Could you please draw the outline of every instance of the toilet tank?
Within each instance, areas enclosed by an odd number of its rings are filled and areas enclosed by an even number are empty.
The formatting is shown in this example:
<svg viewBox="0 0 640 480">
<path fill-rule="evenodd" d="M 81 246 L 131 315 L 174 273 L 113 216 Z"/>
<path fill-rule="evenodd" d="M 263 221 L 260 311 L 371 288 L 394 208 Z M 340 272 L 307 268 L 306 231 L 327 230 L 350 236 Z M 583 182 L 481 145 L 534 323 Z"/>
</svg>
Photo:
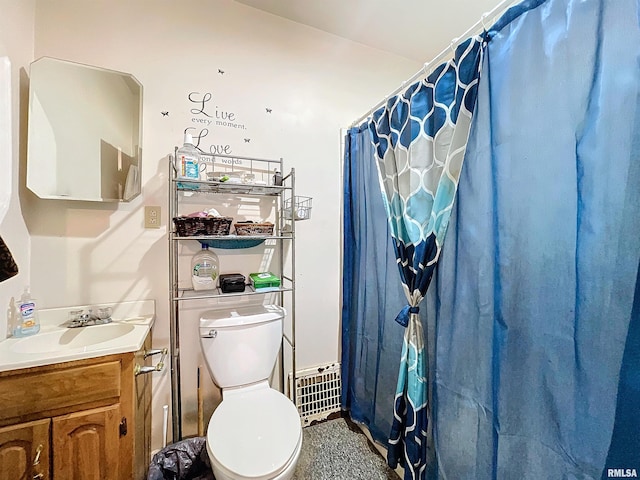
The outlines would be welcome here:
<svg viewBox="0 0 640 480">
<path fill-rule="evenodd" d="M 274 368 L 281 343 L 285 310 L 278 305 L 258 305 L 230 309 L 206 311 L 200 317 L 200 342 L 209 371 L 214 382 L 221 388 L 240 386 L 267 380 Z"/>
</svg>

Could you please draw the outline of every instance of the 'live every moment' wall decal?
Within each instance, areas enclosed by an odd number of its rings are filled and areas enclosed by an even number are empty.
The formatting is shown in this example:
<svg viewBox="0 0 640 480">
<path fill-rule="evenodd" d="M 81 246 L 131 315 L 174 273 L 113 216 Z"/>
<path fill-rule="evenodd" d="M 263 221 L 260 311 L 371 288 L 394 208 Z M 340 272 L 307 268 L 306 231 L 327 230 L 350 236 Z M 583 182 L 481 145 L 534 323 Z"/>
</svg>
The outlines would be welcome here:
<svg viewBox="0 0 640 480">
<path fill-rule="evenodd" d="M 261 105 L 259 99 L 247 97 L 246 92 L 239 96 L 239 83 L 228 77 L 228 72 L 218 68 L 216 77 L 209 77 L 206 83 L 213 81 L 215 85 L 193 85 L 191 91 L 186 91 L 182 105 L 176 117 L 168 108 L 161 109 L 162 118 L 178 120 L 180 124 L 185 125 L 182 131 L 190 133 L 196 146 L 203 152 L 215 155 L 255 155 L 256 148 L 263 149 L 265 145 L 261 145 L 267 137 L 271 146 L 273 122 L 272 107 Z M 231 108 L 224 102 L 234 98 L 240 102 Z M 254 139 L 252 133 L 258 123 L 258 129 Z"/>
<path fill-rule="evenodd" d="M 187 96 L 190 105 L 191 125 L 184 130 L 191 131 L 196 146 L 202 150 L 207 151 L 204 145 L 204 139 L 208 136 L 210 129 L 215 130 L 225 129 L 244 130 L 244 136 L 248 137 L 246 124 L 241 121 L 237 113 L 228 109 L 225 109 L 215 104 L 212 93 L 190 92 Z M 222 142 L 215 142 L 208 145 L 208 152 L 215 155 L 218 154 L 228 155 L 232 154 L 232 147 L 230 143 Z M 224 135 L 215 134 L 219 138 Z M 245 142 L 250 139 L 245 138 Z"/>
<path fill-rule="evenodd" d="M 235 112 L 222 110 L 218 105 L 213 106 L 207 105 L 212 99 L 212 94 L 208 92 L 203 94 L 196 92 L 191 92 L 188 96 L 189 101 L 197 105 L 197 107 L 190 110 L 191 113 L 198 116 L 192 118 L 192 122 L 206 125 L 207 126 L 215 125 L 230 128 L 246 130 L 246 126 L 241 123 L 237 123 L 238 120 Z"/>
</svg>

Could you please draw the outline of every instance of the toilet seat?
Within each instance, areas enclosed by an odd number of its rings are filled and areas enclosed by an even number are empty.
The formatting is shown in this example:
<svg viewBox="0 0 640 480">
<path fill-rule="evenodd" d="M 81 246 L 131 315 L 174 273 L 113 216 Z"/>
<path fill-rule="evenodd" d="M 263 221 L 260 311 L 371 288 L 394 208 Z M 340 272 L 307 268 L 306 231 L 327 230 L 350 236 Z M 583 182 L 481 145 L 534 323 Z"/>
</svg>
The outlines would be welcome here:
<svg viewBox="0 0 640 480">
<path fill-rule="evenodd" d="M 299 454 L 302 440 L 302 432 L 299 414 L 292 402 L 280 392 L 271 388 L 265 382 L 264 386 L 241 388 L 227 394 L 212 416 L 207 429 L 207 449 L 212 463 L 229 475 L 230 478 L 249 478 L 253 480 L 271 479 L 283 472 Z"/>
</svg>

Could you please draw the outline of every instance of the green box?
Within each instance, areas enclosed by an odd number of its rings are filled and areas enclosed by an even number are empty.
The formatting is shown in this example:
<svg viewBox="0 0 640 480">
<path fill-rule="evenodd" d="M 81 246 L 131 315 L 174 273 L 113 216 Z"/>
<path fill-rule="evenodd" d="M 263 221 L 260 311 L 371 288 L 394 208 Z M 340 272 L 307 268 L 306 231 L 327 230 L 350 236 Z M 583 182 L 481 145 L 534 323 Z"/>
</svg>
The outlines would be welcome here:
<svg viewBox="0 0 640 480">
<path fill-rule="evenodd" d="M 280 288 L 281 282 L 280 278 L 276 276 L 270 272 L 260 272 L 258 273 L 251 273 L 249 276 L 254 287 L 258 291 L 266 289 L 273 289 L 275 290 Z"/>
</svg>

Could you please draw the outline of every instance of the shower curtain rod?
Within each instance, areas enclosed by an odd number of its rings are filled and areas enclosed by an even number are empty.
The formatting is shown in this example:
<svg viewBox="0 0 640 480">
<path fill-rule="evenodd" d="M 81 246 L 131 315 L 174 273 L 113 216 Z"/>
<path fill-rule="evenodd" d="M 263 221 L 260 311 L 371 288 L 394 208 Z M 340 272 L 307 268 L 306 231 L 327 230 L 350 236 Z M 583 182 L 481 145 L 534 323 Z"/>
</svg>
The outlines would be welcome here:
<svg viewBox="0 0 640 480">
<path fill-rule="evenodd" d="M 520 3 L 521 0 L 504 0 L 489 12 L 485 12 L 477 22 L 459 37 L 454 38 L 448 47 L 446 48 L 430 61 L 425 63 L 422 68 L 407 80 L 403 81 L 400 86 L 373 107 L 365 114 L 351 124 L 351 128 L 355 127 L 368 118 L 379 108 L 383 106 L 389 98 L 398 94 L 404 90 L 405 86 L 410 85 L 422 77 L 427 77 L 432 71 L 431 66 L 435 67 L 455 52 L 455 48 L 480 29 L 488 30 L 487 20 L 493 20 L 514 4 Z"/>
</svg>

